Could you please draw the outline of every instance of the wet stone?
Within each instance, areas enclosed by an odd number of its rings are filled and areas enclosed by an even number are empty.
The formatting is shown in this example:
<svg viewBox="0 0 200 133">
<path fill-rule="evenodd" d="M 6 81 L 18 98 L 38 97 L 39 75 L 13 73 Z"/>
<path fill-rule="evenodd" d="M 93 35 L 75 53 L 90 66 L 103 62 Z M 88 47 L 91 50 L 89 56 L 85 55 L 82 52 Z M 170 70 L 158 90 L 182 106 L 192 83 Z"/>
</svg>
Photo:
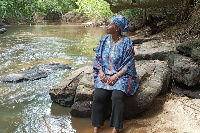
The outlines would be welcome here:
<svg viewBox="0 0 200 133">
<path fill-rule="evenodd" d="M 8 30 L 5 28 L 0 28 L 0 34 L 2 34 L 6 32 Z"/>
<path fill-rule="evenodd" d="M 31 66 L 33 67 L 27 69 L 23 69 L 14 73 L 11 73 L 7 75 L 3 76 L 0 77 L 0 81 L 3 82 L 20 82 L 29 80 L 33 81 L 34 80 L 38 80 L 42 78 L 45 78 L 52 73 L 60 70 L 71 69 L 67 64 L 61 63 L 52 63 L 48 64 L 44 64 L 35 66 Z"/>
<path fill-rule="evenodd" d="M 0 81 L 7 82 L 19 82 L 24 80 L 24 75 L 26 74 L 20 73 L 22 74 L 15 73 L 11 73 L 11 74 L 1 77 L 0 76 Z"/>
</svg>

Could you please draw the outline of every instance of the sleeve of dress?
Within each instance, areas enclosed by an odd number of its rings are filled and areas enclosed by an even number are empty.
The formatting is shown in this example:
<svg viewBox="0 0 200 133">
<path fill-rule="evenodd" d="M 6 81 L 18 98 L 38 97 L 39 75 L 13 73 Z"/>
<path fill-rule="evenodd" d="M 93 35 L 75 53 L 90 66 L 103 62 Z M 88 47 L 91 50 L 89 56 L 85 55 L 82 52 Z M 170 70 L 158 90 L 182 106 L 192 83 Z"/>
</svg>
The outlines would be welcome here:
<svg viewBox="0 0 200 133">
<path fill-rule="evenodd" d="M 135 55 L 134 46 L 131 40 L 129 38 L 126 43 L 127 43 L 126 47 L 123 51 L 122 63 L 118 71 L 121 71 L 126 72 L 126 73 L 135 77 L 137 76 L 135 66 L 135 61 L 134 57 Z"/>
<path fill-rule="evenodd" d="M 102 38 L 97 45 L 95 52 L 95 56 L 93 64 L 93 68 L 96 69 L 102 69 L 102 64 L 101 57 L 101 53 L 102 49 L 101 51 L 102 46 L 101 48 Z"/>
</svg>

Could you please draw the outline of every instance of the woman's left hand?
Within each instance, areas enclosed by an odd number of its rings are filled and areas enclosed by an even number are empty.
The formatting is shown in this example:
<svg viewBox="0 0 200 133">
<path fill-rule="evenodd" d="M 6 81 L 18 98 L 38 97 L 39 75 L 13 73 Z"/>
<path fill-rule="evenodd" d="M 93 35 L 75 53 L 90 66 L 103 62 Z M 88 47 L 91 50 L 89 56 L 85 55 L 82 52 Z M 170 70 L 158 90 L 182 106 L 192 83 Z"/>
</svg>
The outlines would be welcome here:
<svg viewBox="0 0 200 133">
<path fill-rule="evenodd" d="M 115 75 L 112 75 L 112 76 L 108 78 L 107 83 L 111 86 L 112 86 L 116 83 L 117 79 Z"/>
</svg>

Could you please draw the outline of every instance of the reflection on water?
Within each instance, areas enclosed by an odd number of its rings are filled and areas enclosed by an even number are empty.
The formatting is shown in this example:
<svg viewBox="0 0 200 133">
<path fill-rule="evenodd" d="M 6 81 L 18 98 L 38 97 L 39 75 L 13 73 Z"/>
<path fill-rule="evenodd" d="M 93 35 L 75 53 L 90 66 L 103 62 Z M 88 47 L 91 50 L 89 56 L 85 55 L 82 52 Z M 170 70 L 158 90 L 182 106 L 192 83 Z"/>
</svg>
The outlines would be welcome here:
<svg viewBox="0 0 200 133">
<path fill-rule="evenodd" d="M 72 70 L 76 69 L 81 66 L 92 62 L 94 55 L 93 49 L 97 44 L 99 40 L 105 33 L 103 28 L 85 28 L 80 25 L 66 25 L 47 25 L 25 26 L 13 26 L 7 27 L 8 31 L 4 34 L 0 36 L 0 75 L 4 75 L 10 72 L 18 71 L 19 69 L 28 68 L 34 65 L 50 62 L 61 62 L 68 63 Z M 27 81 L 20 83 L 0 83 L 0 132 L 5 133 L 9 133 L 13 132 L 18 133 L 26 132 L 49 133 L 56 133 L 60 132 L 67 133 L 73 133 L 78 132 L 82 129 L 91 127 L 90 119 L 71 118 L 69 113 L 70 109 L 51 102 L 49 94 L 49 89 L 53 88 L 53 86 L 61 81 L 70 70 L 65 70 L 63 71 L 58 71 L 43 79 L 32 81 Z"/>
</svg>

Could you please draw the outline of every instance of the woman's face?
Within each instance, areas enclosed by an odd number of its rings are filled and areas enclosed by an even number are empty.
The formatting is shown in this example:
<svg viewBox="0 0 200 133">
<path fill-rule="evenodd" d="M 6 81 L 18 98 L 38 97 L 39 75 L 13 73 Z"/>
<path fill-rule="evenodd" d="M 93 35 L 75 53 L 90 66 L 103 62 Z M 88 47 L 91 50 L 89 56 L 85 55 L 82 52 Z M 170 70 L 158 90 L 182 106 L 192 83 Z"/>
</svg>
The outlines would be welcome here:
<svg viewBox="0 0 200 133">
<path fill-rule="evenodd" d="M 109 23 L 106 27 L 106 33 L 109 34 L 113 34 L 119 30 L 119 29 L 115 24 L 113 21 L 114 20 L 109 20 Z"/>
</svg>

